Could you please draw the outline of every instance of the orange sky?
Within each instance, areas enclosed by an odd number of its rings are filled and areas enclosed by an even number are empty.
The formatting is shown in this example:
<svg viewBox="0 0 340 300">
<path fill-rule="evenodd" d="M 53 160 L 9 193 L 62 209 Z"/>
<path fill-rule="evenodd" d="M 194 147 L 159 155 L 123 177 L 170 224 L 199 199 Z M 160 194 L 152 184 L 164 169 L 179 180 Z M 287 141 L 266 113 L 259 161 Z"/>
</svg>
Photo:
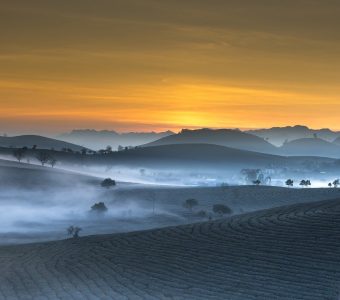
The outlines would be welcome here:
<svg viewBox="0 0 340 300">
<path fill-rule="evenodd" d="M 1 107 L 0 132 L 25 132 L 54 133 L 79 128 L 114 129 L 121 131 L 158 130 L 203 127 L 228 127 L 249 128 L 305 124 L 314 128 L 327 127 L 340 130 L 340 31 L 340 5 L 338 1 L 298 0 L 279 1 L 275 0 L 186 0 L 96 0 L 57 0 L 13 0 L 0 3 L 0 99 Z"/>
</svg>

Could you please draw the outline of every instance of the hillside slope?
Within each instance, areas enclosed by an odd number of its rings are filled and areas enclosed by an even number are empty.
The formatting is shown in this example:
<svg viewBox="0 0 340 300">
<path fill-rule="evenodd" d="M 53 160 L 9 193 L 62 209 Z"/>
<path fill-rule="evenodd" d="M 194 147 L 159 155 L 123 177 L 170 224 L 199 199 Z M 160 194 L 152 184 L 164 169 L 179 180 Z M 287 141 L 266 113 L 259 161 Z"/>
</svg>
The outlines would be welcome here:
<svg viewBox="0 0 340 300">
<path fill-rule="evenodd" d="M 162 138 L 154 142 L 143 145 L 147 147 L 154 146 L 177 144 L 192 144 L 196 143 L 201 144 L 211 144 L 223 146 L 238 149 L 258 152 L 265 153 L 273 154 L 277 153 L 276 147 L 271 144 L 267 142 L 263 139 L 253 135 L 243 132 L 239 130 L 223 129 L 215 130 L 211 129 L 207 129 L 189 130 L 185 129 L 179 133 Z"/>
<path fill-rule="evenodd" d="M 317 156 L 321 157 L 340 158 L 340 146 L 330 142 L 317 138 L 303 138 L 305 139 L 300 139 L 289 142 L 284 144 L 279 150 L 282 155 L 286 155 L 291 156 L 291 155 L 298 156 L 304 155 L 305 156 Z"/>
<path fill-rule="evenodd" d="M 267 140 L 271 143 L 277 146 L 281 146 L 285 142 L 287 142 L 298 139 L 318 137 L 330 142 L 336 138 L 340 136 L 340 132 L 336 132 L 331 130 L 327 128 L 319 129 L 311 129 L 306 126 L 296 125 L 297 126 L 276 127 L 265 129 L 259 129 L 247 131 L 249 133 L 258 136 Z"/>
<path fill-rule="evenodd" d="M 211 222 L 124 234 L 88 237 L 48 243 L 17 246 L 4 246 L 0 248 L 0 294 L 5 299 L 44 299 L 48 298 L 75 299 L 228 299 L 233 300 L 256 299 L 304 299 L 308 300 L 335 299 L 339 298 L 340 242 L 338 235 L 338 225 L 340 221 L 340 200 L 327 200 L 315 203 L 294 205 L 251 213 Z"/>
<path fill-rule="evenodd" d="M 89 129 L 85 130 L 74 130 L 68 133 L 60 134 L 57 138 L 65 141 L 81 145 L 83 145 L 94 150 L 105 149 L 109 144 L 115 151 L 119 145 L 124 146 L 137 146 L 154 141 L 163 137 L 173 134 L 174 133 L 170 131 L 162 132 L 137 132 L 119 133 L 114 131 L 104 130 L 99 131 Z"/>
<path fill-rule="evenodd" d="M 74 151 L 82 151 L 83 147 L 75 144 L 62 141 L 55 139 L 45 137 L 36 135 L 23 135 L 19 136 L 8 137 L 0 136 L 0 147 L 6 147 L 19 148 L 26 147 L 31 148 L 35 145 L 39 149 L 50 149 L 61 150 L 64 148 L 72 149 Z"/>
</svg>

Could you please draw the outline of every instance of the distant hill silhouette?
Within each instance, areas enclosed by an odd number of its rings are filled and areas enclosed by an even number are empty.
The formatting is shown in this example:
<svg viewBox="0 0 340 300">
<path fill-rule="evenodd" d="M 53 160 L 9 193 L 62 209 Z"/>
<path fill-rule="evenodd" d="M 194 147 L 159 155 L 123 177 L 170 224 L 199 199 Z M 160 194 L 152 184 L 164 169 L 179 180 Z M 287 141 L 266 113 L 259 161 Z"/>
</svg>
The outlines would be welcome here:
<svg viewBox="0 0 340 300">
<path fill-rule="evenodd" d="M 340 132 L 334 132 L 327 128 L 323 129 L 316 129 L 318 130 L 311 129 L 306 126 L 297 125 L 295 126 L 279 127 L 275 127 L 267 129 L 263 129 L 253 130 L 247 131 L 247 132 L 255 135 L 260 137 L 277 146 L 281 146 L 285 142 L 303 138 L 310 138 L 317 137 L 325 140 L 331 142 L 338 137 L 340 137 Z"/>
<path fill-rule="evenodd" d="M 338 139 L 335 139 L 333 143 L 340 146 L 340 137 L 336 138 Z"/>
<path fill-rule="evenodd" d="M 165 137 L 153 142 L 144 145 L 142 146 L 146 147 L 175 144 L 194 144 L 198 143 L 203 144 L 211 144 L 223 146 L 238 149 L 263 153 L 273 154 L 277 153 L 277 148 L 263 139 L 259 137 L 243 132 L 239 130 L 225 129 L 220 129 L 216 130 L 210 129 L 205 129 L 191 130 L 183 129 L 180 133 L 172 135 Z"/>
<path fill-rule="evenodd" d="M 212 170 L 221 170 L 225 171 L 234 169 L 238 171 L 244 168 L 267 168 L 271 169 L 276 168 L 299 168 L 304 169 L 306 164 L 317 163 L 328 163 L 333 164 L 336 160 L 329 158 L 307 157 L 302 156 L 296 157 L 286 157 L 275 155 L 253 152 L 216 145 L 206 144 L 173 144 L 167 145 L 148 147 L 137 147 L 139 148 L 124 151 L 116 152 L 106 156 L 102 156 L 98 155 L 94 157 L 88 156 L 87 164 L 119 166 L 125 167 L 158 169 L 189 170 L 191 169 L 199 171 L 205 168 Z"/>
<path fill-rule="evenodd" d="M 83 147 L 75 144 L 62 141 L 37 135 L 22 135 L 10 137 L 0 136 L 0 147 L 17 148 L 25 147 L 32 148 L 35 144 L 38 149 L 50 149 L 61 150 L 64 148 L 68 148 L 74 151 L 80 151 Z"/>
<path fill-rule="evenodd" d="M 69 133 L 65 133 L 58 136 L 59 139 L 69 142 L 78 144 L 92 149 L 97 150 L 106 148 L 109 144 L 115 151 L 119 145 L 124 147 L 129 146 L 137 146 L 154 141 L 158 139 L 175 133 L 169 131 L 157 133 L 155 132 L 143 132 L 117 133 L 116 131 L 112 131 L 106 130 L 98 131 L 90 129 L 85 130 L 74 130 Z"/>
<path fill-rule="evenodd" d="M 298 139 L 284 144 L 280 149 L 280 153 L 283 155 L 288 155 L 293 156 L 291 155 L 300 156 L 302 155 L 307 156 L 317 156 L 321 157 L 340 158 L 340 146 L 322 139 L 316 138 L 305 138 L 301 139 Z"/>
</svg>

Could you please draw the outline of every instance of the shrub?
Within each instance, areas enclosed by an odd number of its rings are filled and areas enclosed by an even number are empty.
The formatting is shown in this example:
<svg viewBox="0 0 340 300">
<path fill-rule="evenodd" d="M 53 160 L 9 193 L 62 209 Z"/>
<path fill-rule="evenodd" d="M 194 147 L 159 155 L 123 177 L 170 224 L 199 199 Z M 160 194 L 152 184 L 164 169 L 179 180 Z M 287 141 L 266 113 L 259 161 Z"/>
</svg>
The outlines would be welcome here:
<svg viewBox="0 0 340 300">
<path fill-rule="evenodd" d="M 221 204 L 215 204 L 213 207 L 213 212 L 220 215 L 221 216 L 225 215 L 226 214 L 231 214 L 232 212 L 232 211 L 228 206 Z"/>
<path fill-rule="evenodd" d="M 107 212 L 108 209 L 104 203 L 105 202 L 97 202 L 99 203 L 95 203 L 91 208 L 91 211 L 94 212 L 99 213 L 103 213 Z"/>
<path fill-rule="evenodd" d="M 111 178 L 107 178 L 105 179 L 101 182 L 101 186 L 107 188 L 109 188 L 115 186 L 116 184 L 115 180 L 112 180 Z"/>
<path fill-rule="evenodd" d="M 202 210 L 196 213 L 196 215 L 197 217 L 204 218 L 208 217 L 208 215 L 206 211 Z"/>
<path fill-rule="evenodd" d="M 77 238 L 79 237 L 79 233 L 82 229 L 79 227 L 75 226 L 71 226 L 67 228 L 67 231 L 68 235 L 72 236 L 73 238 Z"/>
<path fill-rule="evenodd" d="M 190 198 L 192 199 L 188 199 L 183 203 L 183 207 L 184 207 L 192 211 L 193 207 L 198 205 L 198 201 L 195 199 Z"/>
</svg>

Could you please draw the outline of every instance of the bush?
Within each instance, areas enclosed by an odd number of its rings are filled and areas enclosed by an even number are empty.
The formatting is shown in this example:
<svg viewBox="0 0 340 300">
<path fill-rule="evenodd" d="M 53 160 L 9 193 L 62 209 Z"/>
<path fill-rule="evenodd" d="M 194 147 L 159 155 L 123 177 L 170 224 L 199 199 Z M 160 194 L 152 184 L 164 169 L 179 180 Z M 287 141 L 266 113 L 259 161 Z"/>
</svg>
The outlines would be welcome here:
<svg viewBox="0 0 340 300">
<path fill-rule="evenodd" d="M 104 203 L 105 202 L 98 202 L 100 203 L 96 203 L 91 207 L 91 211 L 94 212 L 99 213 L 103 213 L 107 212 L 108 209 Z"/>
<path fill-rule="evenodd" d="M 213 207 L 213 212 L 220 215 L 221 216 L 225 215 L 226 214 L 231 214 L 232 212 L 232 211 L 228 206 L 221 204 L 215 204 Z"/>
<path fill-rule="evenodd" d="M 188 199 L 183 203 L 183 207 L 184 207 L 192 211 L 193 207 L 198 205 L 198 201 L 195 199 Z"/>
<path fill-rule="evenodd" d="M 196 215 L 197 217 L 204 218 L 208 217 L 208 215 L 206 211 L 202 210 L 196 213 Z"/>
<path fill-rule="evenodd" d="M 115 186 L 116 184 L 115 180 L 112 180 L 111 178 L 107 178 L 105 179 L 101 182 L 101 186 L 107 188 L 109 188 Z"/>
<path fill-rule="evenodd" d="M 75 226 L 71 226 L 67 228 L 67 231 L 68 235 L 72 236 L 73 238 L 77 238 L 79 237 L 79 233 L 82 229 L 79 227 Z"/>
</svg>

